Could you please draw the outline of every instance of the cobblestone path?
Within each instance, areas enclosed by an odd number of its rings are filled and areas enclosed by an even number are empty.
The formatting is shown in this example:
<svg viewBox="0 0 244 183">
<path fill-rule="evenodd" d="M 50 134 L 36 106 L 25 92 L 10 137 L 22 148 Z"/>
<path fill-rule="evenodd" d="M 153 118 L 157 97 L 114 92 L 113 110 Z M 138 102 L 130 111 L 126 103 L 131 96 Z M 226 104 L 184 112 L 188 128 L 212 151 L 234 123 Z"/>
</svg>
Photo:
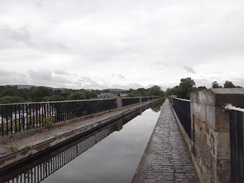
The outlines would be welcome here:
<svg viewBox="0 0 244 183">
<path fill-rule="evenodd" d="M 132 181 L 134 183 L 199 183 L 198 177 L 195 171 L 195 169 L 188 153 L 187 148 L 179 130 L 178 126 L 168 100 L 164 104 L 160 115 L 151 137 L 141 161 L 137 169 L 137 171 Z"/>
</svg>

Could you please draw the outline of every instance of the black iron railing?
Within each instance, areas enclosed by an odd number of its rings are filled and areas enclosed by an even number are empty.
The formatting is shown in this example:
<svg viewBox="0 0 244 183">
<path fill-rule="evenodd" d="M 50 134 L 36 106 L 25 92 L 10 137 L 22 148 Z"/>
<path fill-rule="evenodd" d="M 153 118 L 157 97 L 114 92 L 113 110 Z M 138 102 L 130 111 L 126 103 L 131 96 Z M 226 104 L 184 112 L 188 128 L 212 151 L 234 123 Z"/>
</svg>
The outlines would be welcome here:
<svg viewBox="0 0 244 183">
<path fill-rule="evenodd" d="M 54 123 L 58 123 L 63 121 L 70 120 L 75 118 L 92 114 L 116 108 L 117 106 L 116 99 L 114 98 L 112 99 L 107 99 L 99 100 L 101 99 L 89 100 L 65 101 L 50 102 L 28 103 L 6 104 L 0 104 L 0 135 L 3 136 L 10 134 L 13 134 L 24 131 L 50 125 Z M 132 105 L 133 104 L 154 99 L 156 97 L 148 97 L 142 98 L 122 98 L 122 106 Z"/>
<path fill-rule="evenodd" d="M 190 139 L 191 139 L 191 125 L 190 108 L 190 100 L 181 99 L 173 97 L 171 97 L 170 101 L 171 101 L 173 108 L 177 115 L 180 121 L 180 122 L 184 128 Z"/>
<path fill-rule="evenodd" d="M 129 98 L 122 98 L 122 106 L 133 105 L 131 104 L 139 103 L 140 102 L 140 98 L 136 97 L 131 97 Z"/>
<path fill-rule="evenodd" d="M 236 183 L 242 183 L 244 179 L 244 146 L 243 141 L 244 143 L 243 134 L 244 112 L 244 109 L 239 109 L 230 105 L 225 108 L 230 111 L 229 112 L 229 116 L 230 120 L 229 119 L 230 133 L 230 141 L 231 161 L 231 182 Z"/>
<path fill-rule="evenodd" d="M 90 100 L 70 101 L 48 102 L 31 103 L 9 104 L 4 104 L 0 105 L 0 132 L 2 136 L 10 134 L 18 133 L 19 132 L 37 128 L 72 119 L 79 117 L 96 113 L 116 108 L 116 103 L 115 99 L 109 99 L 105 100 Z"/>
<path fill-rule="evenodd" d="M 13 183 L 38 183 L 40 182 L 74 159 L 93 146 L 97 143 L 111 134 L 115 131 L 118 130 L 118 126 L 122 126 L 121 127 L 132 119 L 140 114 L 139 110 L 138 112 L 128 116 L 122 120 L 116 121 L 113 123 L 100 129 L 93 132 L 85 136 L 81 136 L 73 139 L 69 142 L 64 145 L 58 147 L 54 150 L 49 152 L 49 153 L 39 157 L 33 161 L 27 161 L 29 162 L 24 164 L 21 168 L 12 167 L 10 171 L 6 170 L 3 172 L 0 172 L 0 174 L 2 173 L 2 176 L 0 176 L 0 182 Z"/>
</svg>

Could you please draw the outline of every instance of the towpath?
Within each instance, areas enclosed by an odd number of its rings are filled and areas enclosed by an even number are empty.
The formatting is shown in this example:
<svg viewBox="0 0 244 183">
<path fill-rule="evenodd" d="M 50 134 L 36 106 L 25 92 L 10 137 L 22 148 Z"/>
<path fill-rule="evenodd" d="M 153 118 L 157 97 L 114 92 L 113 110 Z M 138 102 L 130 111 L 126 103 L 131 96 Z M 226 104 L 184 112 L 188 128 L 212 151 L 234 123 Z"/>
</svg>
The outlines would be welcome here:
<svg viewBox="0 0 244 183">
<path fill-rule="evenodd" d="M 199 180 L 184 141 L 182 137 L 176 120 L 171 107 L 168 99 L 163 105 L 162 110 L 149 142 L 139 165 L 136 173 L 132 181 L 134 183 L 199 183 Z"/>
</svg>

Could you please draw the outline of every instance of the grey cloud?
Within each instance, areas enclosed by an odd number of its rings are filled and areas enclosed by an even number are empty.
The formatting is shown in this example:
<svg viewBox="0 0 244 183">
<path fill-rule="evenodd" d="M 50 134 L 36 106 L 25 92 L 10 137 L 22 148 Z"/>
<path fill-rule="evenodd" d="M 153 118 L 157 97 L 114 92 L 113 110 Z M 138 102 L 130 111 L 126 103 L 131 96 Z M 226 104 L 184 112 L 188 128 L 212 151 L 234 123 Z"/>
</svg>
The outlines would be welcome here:
<svg viewBox="0 0 244 183">
<path fill-rule="evenodd" d="M 244 39 L 243 35 L 244 29 L 243 19 L 244 13 L 240 7 L 244 7 L 244 1 L 232 2 L 218 0 L 214 2 L 210 0 L 196 2 L 189 0 L 182 2 L 155 0 L 153 3 L 145 0 L 137 1 L 126 0 L 122 1 L 102 1 L 74 0 L 70 2 L 63 0 L 23 0 L 21 6 L 17 0 L 12 1 L 0 1 L 0 61 L 2 70 L 24 73 L 26 82 L 41 83 L 48 83 L 54 85 L 63 85 L 76 88 L 83 87 L 100 88 L 109 87 L 146 86 L 155 82 L 170 84 L 174 86 L 186 72 L 193 75 L 198 79 L 210 79 L 215 76 L 216 80 L 221 79 L 227 75 L 232 78 L 242 74 L 240 67 L 244 58 Z M 221 69 L 223 73 L 212 76 L 208 72 L 218 72 L 220 64 L 225 66 Z M 34 71 L 42 67 L 51 73 Z M 77 77 L 70 73 L 80 73 L 87 78 Z M 19 83 L 18 74 L 10 76 Z M 99 74 L 100 78 L 90 77 Z M 14 63 L 14 67 L 7 63 Z M 228 64 L 232 66 L 230 70 Z M 194 67 L 198 69 L 196 73 Z M 25 74 L 29 70 L 33 71 Z"/>
<path fill-rule="evenodd" d="M 65 44 L 61 42 L 54 39 L 49 39 L 43 35 L 31 32 L 29 27 L 14 28 L 10 26 L 6 25 L 2 25 L 2 27 L 0 23 L 0 48 L 3 49 L 10 49 L 17 48 L 21 50 L 24 50 L 23 44 L 27 47 L 32 49 L 39 50 L 47 52 L 64 52 L 64 51 L 68 53 L 69 49 L 69 47 Z"/>
<path fill-rule="evenodd" d="M 124 75 L 120 74 L 112 74 L 112 77 L 115 77 L 119 79 L 126 79 L 126 77 Z"/>
<path fill-rule="evenodd" d="M 193 68 L 186 66 L 183 68 L 188 72 L 194 74 L 196 73 Z"/>
<path fill-rule="evenodd" d="M 15 72 L 11 71 L 8 71 L 0 70 L 0 84 L 4 85 L 9 84 L 9 85 L 20 84 L 29 84 L 30 82 L 28 76 L 25 74 Z"/>
<path fill-rule="evenodd" d="M 0 39 L 2 43 L 0 43 L 2 48 L 10 47 L 17 47 L 16 43 L 24 43 L 26 46 L 31 47 L 36 47 L 35 43 L 33 42 L 31 34 L 27 28 L 25 27 L 15 29 L 15 28 L 8 26 L 0 26 Z"/>
<path fill-rule="evenodd" d="M 69 76 L 70 74 L 68 72 L 60 70 L 56 70 L 55 73 L 55 74 L 60 75 L 65 75 Z"/>
</svg>

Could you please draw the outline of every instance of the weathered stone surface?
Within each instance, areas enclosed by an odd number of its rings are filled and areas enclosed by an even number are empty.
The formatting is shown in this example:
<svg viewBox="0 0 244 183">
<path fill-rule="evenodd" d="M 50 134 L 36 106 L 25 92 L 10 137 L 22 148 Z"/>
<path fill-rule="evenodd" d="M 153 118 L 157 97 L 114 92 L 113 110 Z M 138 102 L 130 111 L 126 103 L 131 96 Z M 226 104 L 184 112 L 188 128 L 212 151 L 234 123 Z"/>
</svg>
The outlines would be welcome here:
<svg viewBox="0 0 244 183">
<path fill-rule="evenodd" d="M 197 170 L 201 176 L 201 179 L 208 183 L 217 182 L 230 182 L 230 147 L 229 124 L 229 112 L 224 110 L 224 106 L 228 103 L 230 103 L 238 107 L 242 107 L 244 104 L 244 89 L 211 89 L 207 90 L 199 91 L 191 94 L 191 106 L 192 128 L 194 142 L 192 147 L 194 156 L 193 156 Z"/>
<path fill-rule="evenodd" d="M 160 115 L 149 142 L 144 154 L 138 167 L 135 175 L 132 182 L 136 183 L 147 182 L 154 183 L 158 182 L 177 183 L 177 182 L 188 183 L 192 182 L 197 183 L 199 182 L 199 180 L 187 149 L 180 132 L 175 118 L 168 100 L 164 104 Z"/>
</svg>

